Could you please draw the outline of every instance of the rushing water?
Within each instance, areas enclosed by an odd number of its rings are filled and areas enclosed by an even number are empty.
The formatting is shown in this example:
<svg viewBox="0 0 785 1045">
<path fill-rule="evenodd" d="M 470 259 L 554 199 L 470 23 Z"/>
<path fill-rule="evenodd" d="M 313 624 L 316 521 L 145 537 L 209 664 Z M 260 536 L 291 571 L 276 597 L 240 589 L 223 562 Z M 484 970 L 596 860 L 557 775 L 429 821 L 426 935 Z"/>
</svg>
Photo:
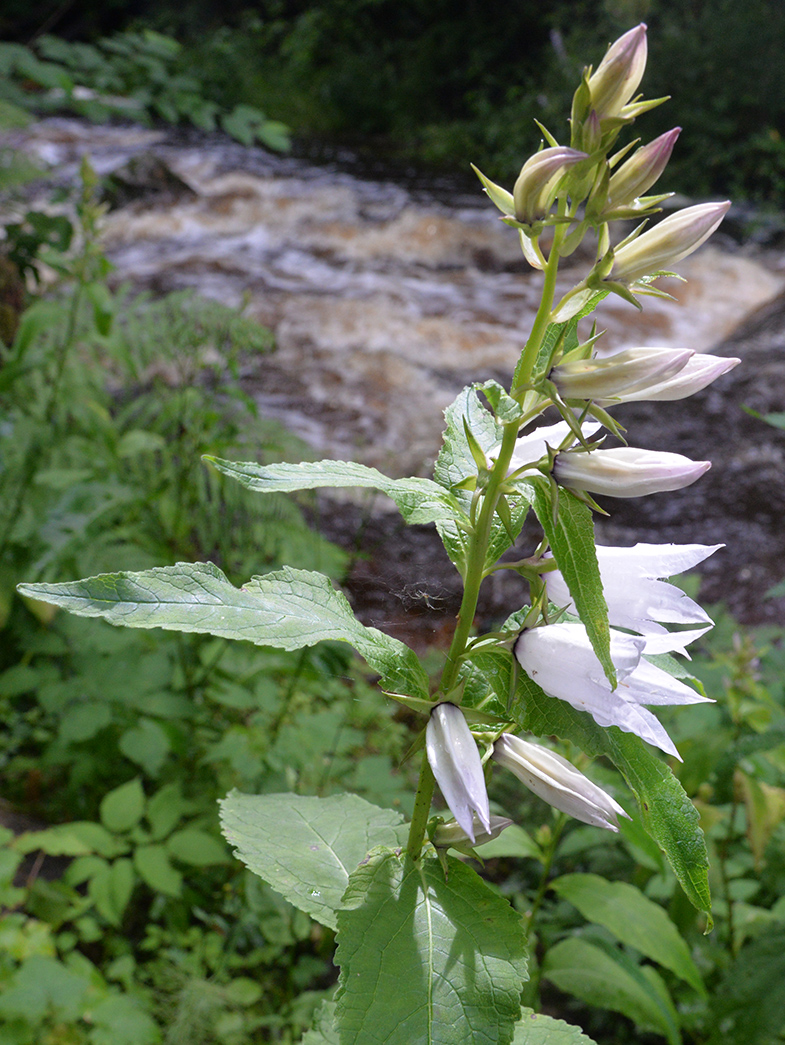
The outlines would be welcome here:
<svg viewBox="0 0 785 1045">
<path fill-rule="evenodd" d="M 73 183 L 83 154 L 105 175 L 151 149 L 188 186 L 183 193 L 152 195 L 110 212 L 105 221 L 105 245 L 120 281 L 161 292 L 188 287 L 245 310 L 275 331 L 277 351 L 254 362 L 245 381 L 266 412 L 282 418 L 321 454 L 360 460 L 395 475 L 428 473 L 439 444 L 442 411 L 465 383 L 492 377 L 508 382 L 536 308 L 542 278 L 522 261 L 515 232 L 498 222 L 497 212 L 480 190 L 414 188 L 241 147 L 218 138 L 174 139 L 163 132 L 132 128 L 95 127 L 71 120 L 45 120 L 16 135 L 15 141 L 54 168 L 57 179 Z M 686 346 L 709 351 L 782 291 L 785 281 L 785 259 L 749 253 L 720 237 L 678 267 L 689 282 L 668 281 L 676 303 L 648 297 L 642 314 L 618 298 L 609 298 L 598 312 L 607 350 L 632 345 Z M 571 285 L 587 258 L 576 257 L 562 277 L 563 290 Z M 424 568 L 432 550 L 414 556 L 416 568 Z M 348 519 L 354 506 L 343 505 Z"/>
</svg>

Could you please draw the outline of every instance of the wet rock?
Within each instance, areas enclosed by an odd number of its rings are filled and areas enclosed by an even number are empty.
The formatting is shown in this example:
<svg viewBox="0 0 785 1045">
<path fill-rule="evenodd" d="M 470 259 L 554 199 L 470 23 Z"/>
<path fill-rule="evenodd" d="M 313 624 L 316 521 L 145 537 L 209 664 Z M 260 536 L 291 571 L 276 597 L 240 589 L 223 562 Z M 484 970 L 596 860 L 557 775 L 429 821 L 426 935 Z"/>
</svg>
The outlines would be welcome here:
<svg viewBox="0 0 785 1045">
<path fill-rule="evenodd" d="M 108 204 L 110 209 L 115 210 L 141 200 L 154 200 L 157 206 L 197 195 L 194 189 L 182 178 L 173 171 L 161 157 L 150 151 L 145 151 L 132 157 L 123 165 L 104 177 L 102 186 L 101 199 Z"/>
</svg>

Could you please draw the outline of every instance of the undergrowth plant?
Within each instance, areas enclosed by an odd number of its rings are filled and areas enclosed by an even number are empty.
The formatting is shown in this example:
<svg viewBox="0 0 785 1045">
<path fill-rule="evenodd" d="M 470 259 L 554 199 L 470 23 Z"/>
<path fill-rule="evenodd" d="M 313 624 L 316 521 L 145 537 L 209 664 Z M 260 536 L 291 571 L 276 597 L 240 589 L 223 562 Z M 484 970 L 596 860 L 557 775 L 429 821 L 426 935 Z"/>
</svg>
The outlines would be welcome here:
<svg viewBox="0 0 785 1045">
<path fill-rule="evenodd" d="M 508 389 L 493 380 L 464 389 L 446 412 L 446 431 L 432 478 L 391 478 L 355 462 L 243 463 L 211 453 L 209 467 L 266 497 L 319 487 L 365 487 L 386 493 L 409 523 L 434 523 L 465 586 L 455 631 L 434 684 L 411 647 L 359 621 L 324 572 L 283 566 L 236 585 L 213 560 L 101 574 L 74 582 L 21 584 L 23 597 L 130 628 L 162 628 L 215 642 L 236 639 L 283 652 L 306 651 L 324 641 L 351 645 L 365 659 L 388 698 L 422 723 L 409 754 L 420 764 L 415 793 L 375 805 L 348 771 L 337 779 L 355 793 L 320 787 L 313 777 L 280 788 L 255 795 L 234 791 L 220 804 L 224 835 L 248 868 L 336 939 L 340 980 L 302 1041 L 347 1045 L 467 1042 L 579 1045 L 589 1040 L 581 1030 L 535 1011 L 543 983 L 623 1015 L 677 1045 L 684 1033 L 709 1042 L 776 1039 L 783 1021 L 770 997 L 756 1005 L 750 981 L 763 993 L 770 968 L 781 969 L 783 927 L 776 903 L 741 912 L 755 894 L 738 885 L 775 840 L 783 766 L 768 757 L 782 739 L 782 703 L 754 689 L 754 673 L 742 650 L 722 705 L 715 705 L 677 657 L 712 626 L 707 613 L 666 578 L 681 573 L 720 549 L 697 544 L 598 548 L 593 533 L 594 495 L 611 498 L 674 491 L 698 479 L 710 463 L 628 446 L 611 412 L 620 401 L 683 399 L 739 362 L 678 349 L 634 348 L 608 356 L 595 329 L 580 325 L 612 292 L 638 308 L 641 296 L 664 294 L 655 281 L 704 242 L 721 222 L 728 203 L 689 206 L 643 231 L 666 195 L 647 195 L 667 165 L 679 128 L 645 145 L 618 139 L 631 123 L 661 102 L 637 95 L 646 62 L 646 27 L 640 24 L 613 43 L 597 69 L 586 69 L 573 99 L 568 146 L 542 127 L 545 143 L 524 163 L 511 193 L 477 172 L 489 197 L 518 236 L 526 260 L 543 275 L 541 301 Z M 108 880 L 116 892 L 183 857 L 182 835 L 201 827 L 160 825 L 157 806 L 167 802 L 131 781 L 108 793 L 100 808 L 101 825 L 120 839 L 73 874 L 96 907 Z M 530 598 L 495 633 L 474 634 L 480 585 L 499 569 L 515 570 L 529 582 Z M 492 811 L 487 786 L 504 788 L 507 801 L 520 784 L 558 811 L 555 820 L 529 831 Z M 466 857 L 505 859 L 523 855 L 540 868 L 532 880 L 500 890 L 480 875 Z M 700 967 L 684 936 L 712 927 L 708 847 L 691 794 L 704 806 L 724 947 L 704 949 Z M 591 242 L 595 255 L 576 284 L 561 296 L 557 291 L 560 261 Z M 542 542 L 527 554 L 513 549 L 530 510 L 543 528 Z M 220 672 L 208 652 L 195 674 L 206 687 Z M 614 880 L 632 855 L 638 860 L 637 883 Z M 688 728 L 669 706 L 696 705 Z M 437 783 L 451 815 L 432 814 Z M 720 987 L 712 1006 L 706 1003 L 705 973 Z M 716 751 L 706 723 L 716 726 L 724 747 Z M 588 826 L 565 834 L 568 816 Z M 242 752 L 227 735 L 223 750 Z M 618 222 L 641 222 L 618 234 Z M 762 758 L 761 778 L 748 764 Z M 671 918 L 655 901 L 668 898 Z"/>
<path fill-rule="evenodd" d="M 290 144 L 288 127 L 267 117 L 259 108 L 240 102 L 227 108 L 210 95 L 209 86 L 201 80 L 197 69 L 190 67 L 177 40 L 149 29 L 123 32 L 93 43 L 70 42 L 44 34 L 29 47 L 18 43 L 0 42 L 0 111 L 10 106 L 39 114 L 69 112 L 100 124 L 115 118 L 150 124 L 159 120 L 172 124 L 187 123 L 207 132 L 219 128 L 245 145 L 258 143 L 275 150 L 286 151 Z"/>
</svg>

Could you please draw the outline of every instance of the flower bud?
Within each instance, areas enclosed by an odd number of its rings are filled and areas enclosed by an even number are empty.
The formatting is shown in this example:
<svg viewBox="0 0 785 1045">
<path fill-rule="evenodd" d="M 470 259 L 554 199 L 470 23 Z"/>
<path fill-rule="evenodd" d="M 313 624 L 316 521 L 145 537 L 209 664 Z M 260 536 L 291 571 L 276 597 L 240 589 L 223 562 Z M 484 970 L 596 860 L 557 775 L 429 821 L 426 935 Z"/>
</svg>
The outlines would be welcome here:
<svg viewBox="0 0 785 1045">
<path fill-rule="evenodd" d="M 684 209 L 664 219 L 653 228 L 618 248 L 613 256 L 612 277 L 615 282 L 632 283 L 644 276 L 664 269 L 691 254 L 716 230 L 730 206 L 730 201 L 702 204 Z"/>
<path fill-rule="evenodd" d="M 692 355 L 678 373 L 670 376 L 662 375 L 659 380 L 648 385 L 632 386 L 626 388 L 611 400 L 596 399 L 597 405 L 606 406 L 621 402 L 644 401 L 676 401 L 687 397 L 701 390 L 739 364 L 741 360 L 735 357 L 719 357 L 706 354 L 697 353 Z"/>
<path fill-rule="evenodd" d="M 681 127 L 676 127 L 645 146 L 640 148 L 611 176 L 608 188 L 608 211 L 631 203 L 640 197 L 659 179 L 669 160 L 676 141 L 681 131 Z"/>
<path fill-rule="evenodd" d="M 553 751 L 510 734 L 503 734 L 495 744 L 492 757 L 498 763 L 508 769 L 535 794 L 557 809 L 585 823 L 618 832 L 618 816 L 628 816 L 615 800 L 562 757 Z"/>
<path fill-rule="evenodd" d="M 491 832 L 489 804 L 479 752 L 462 712 L 458 707 L 450 703 L 440 703 L 433 709 L 426 730 L 426 752 L 433 774 L 454 817 L 469 839 L 475 841 L 474 818 L 475 813 L 486 831 Z"/>
<path fill-rule="evenodd" d="M 627 498 L 680 489 L 691 484 L 712 466 L 708 461 L 696 462 L 679 454 L 627 447 L 588 452 L 573 450 L 559 453 L 554 461 L 553 476 L 559 484 L 572 489 L 619 498 Z"/>
<path fill-rule="evenodd" d="M 593 358 L 568 362 L 554 367 L 549 376 L 562 397 L 566 399 L 618 400 L 624 392 L 642 390 L 654 385 L 659 385 L 680 372 L 694 354 L 690 349 L 663 349 L 655 347 L 629 349 L 602 359 Z"/>
<path fill-rule="evenodd" d="M 552 205 L 563 177 L 576 164 L 588 158 L 585 153 L 566 147 L 559 146 L 543 149 L 528 159 L 524 164 L 513 188 L 513 196 L 516 221 L 526 224 L 531 224 L 536 220 L 544 218 Z"/>
<path fill-rule="evenodd" d="M 433 833 L 432 842 L 438 848 L 455 848 L 461 851 L 466 851 L 471 847 L 480 846 L 498 837 L 504 829 L 514 822 L 508 818 L 490 815 L 490 830 L 486 831 L 479 823 L 475 816 L 473 825 L 474 833 L 473 839 L 469 837 L 461 826 L 456 821 L 440 824 Z"/>
<path fill-rule="evenodd" d="M 624 105 L 632 98 L 640 83 L 646 66 L 647 54 L 646 24 L 642 23 L 623 35 L 610 46 L 596 71 L 589 77 L 588 84 L 591 98 L 590 105 L 601 120 L 619 116 Z"/>
</svg>

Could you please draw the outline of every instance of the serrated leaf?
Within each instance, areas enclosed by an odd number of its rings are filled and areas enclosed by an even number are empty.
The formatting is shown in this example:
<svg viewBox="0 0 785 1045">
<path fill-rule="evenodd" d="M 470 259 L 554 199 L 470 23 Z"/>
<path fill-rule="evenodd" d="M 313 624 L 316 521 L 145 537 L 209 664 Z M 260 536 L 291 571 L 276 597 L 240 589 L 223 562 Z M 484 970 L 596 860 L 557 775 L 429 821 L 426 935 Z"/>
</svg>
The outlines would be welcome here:
<svg viewBox="0 0 785 1045">
<path fill-rule="evenodd" d="M 285 463 L 262 465 L 252 462 L 235 462 L 207 456 L 203 459 L 212 464 L 222 473 L 234 479 L 253 492 L 282 492 L 329 487 L 336 488 L 364 487 L 379 490 L 392 499 L 408 524 L 422 524 L 441 522 L 452 522 L 460 507 L 455 497 L 437 483 L 427 479 L 415 477 L 393 479 L 373 468 L 354 462 L 327 460 L 294 464 Z"/>
<path fill-rule="evenodd" d="M 484 393 L 493 410 L 497 421 L 502 424 L 513 423 L 520 420 L 522 413 L 521 405 L 507 393 L 503 386 L 493 379 L 489 379 L 483 383 L 477 384 L 475 388 Z"/>
<path fill-rule="evenodd" d="M 551 882 L 550 887 L 576 907 L 587 920 L 605 927 L 622 943 L 632 947 L 648 958 L 669 969 L 704 996 L 705 990 L 700 974 L 691 957 L 687 944 L 663 909 L 645 896 L 633 885 L 623 882 L 610 882 L 598 875 L 577 873 L 563 876 Z"/>
<path fill-rule="evenodd" d="M 519 915 L 468 866 L 449 856 L 447 875 L 437 860 L 425 858 L 418 864 L 394 853 L 377 850 L 352 874 L 338 918 L 338 947 L 335 961 L 342 967 L 335 1010 L 342 1045 L 361 1045 L 372 1040 L 391 1045 L 410 1045 L 415 1042 L 443 1045 L 478 1041 L 486 1045 L 507 1045 L 512 1039 L 514 1024 L 520 1013 L 520 994 L 526 974 L 525 943 Z"/>
<path fill-rule="evenodd" d="M 144 811 L 145 796 L 139 777 L 125 783 L 105 795 L 101 802 L 100 809 L 100 816 L 102 824 L 110 831 L 116 834 L 130 830 L 140 821 Z"/>
<path fill-rule="evenodd" d="M 134 573 L 106 574 L 69 583 L 22 585 L 23 594 L 62 607 L 78 615 L 103 618 L 116 625 L 144 628 L 160 627 L 178 631 L 209 634 L 292 650 L 328 639 L 350 643 L 382 677 L 383 687 L 427 700 L 429 692 L 429 679 L 413 651 L 405 644 L 373 628 L 367 628 L 356 619 L 345 596 L 333 588 L 329 578 L 319 573 L 287 567 L 252 579 L 238 590 L 213 563 L 181 564 Z"/>
<path fill-rule="evenodd" d="M 220 802 L 222 831 L 238 858 L 295 906 L 331 928 L 337 928 L 336 915 L 351 874 L 372 848 L 381 845 L 392 847 L 405 845 L 408 831 L 400 814 L 377 807 L 354 795 L 336 795 L 325 798 L 285 794 L 251 796 L 234 791 Z"/>
<path fill-rule="evenodd" d="M 698 813 L 669 767 L 637 736 L 623 732 L 616 727 L 604 728 L 597 725 L 588 713 L 577 711 L 564 702 L 548 696 L 523 672 L 518 677 L 518 699 L 512 711 L 521 727 L 541 737 L 556 736 L 574 743 L 590 757 L 604 755 L 610 758 L 625 778 L 638 801 L 644 826 L 665 853 L 675 874 L 691 903 L 708 916 L 707 932 L 711 927 L 711 901 L 708 880 L 708 860 L 704 836 L 699 826 Z"/>
<path fill-rule="evenodd" d="M 538 1014 L 530 1010 L 524 1010 L 521 1020 L 516 1024 L 514 1037 L 512 1045 L 597 1045 L 594 1041 L 586 1036 L 579 1028 L 543 1014 Z"/>
<path fill-rule="evenodd" d="M 663 984 L 650 976 L 655 970 L 640 968 L 625 954 L 609 945 L 573 937 L 561 941 L 547 952 L 542 967 L 542 975 L 561 989 L 592 1005 L 619 1012 L 631 1019 L 643 1030 L 653 1030 L 663 1034 L 671 1045 L 680 1045 L 681 1040 L 676 1012 Z"/>
<path fill-rule="evenodd" d="M 616 673 L 610 654 L 610 632 L 607 606 L 605 601 L 596 552 L 593 520 L 591 510 L 566 489 L 559 490 L 558 517 L 554 520 L 548 487 L 542 482 L 535 483 L 534 508 L 560 570 L 575 602 L 577 610 L 595 652 L 612 687 L 616 686 Z"/>
</svg>

